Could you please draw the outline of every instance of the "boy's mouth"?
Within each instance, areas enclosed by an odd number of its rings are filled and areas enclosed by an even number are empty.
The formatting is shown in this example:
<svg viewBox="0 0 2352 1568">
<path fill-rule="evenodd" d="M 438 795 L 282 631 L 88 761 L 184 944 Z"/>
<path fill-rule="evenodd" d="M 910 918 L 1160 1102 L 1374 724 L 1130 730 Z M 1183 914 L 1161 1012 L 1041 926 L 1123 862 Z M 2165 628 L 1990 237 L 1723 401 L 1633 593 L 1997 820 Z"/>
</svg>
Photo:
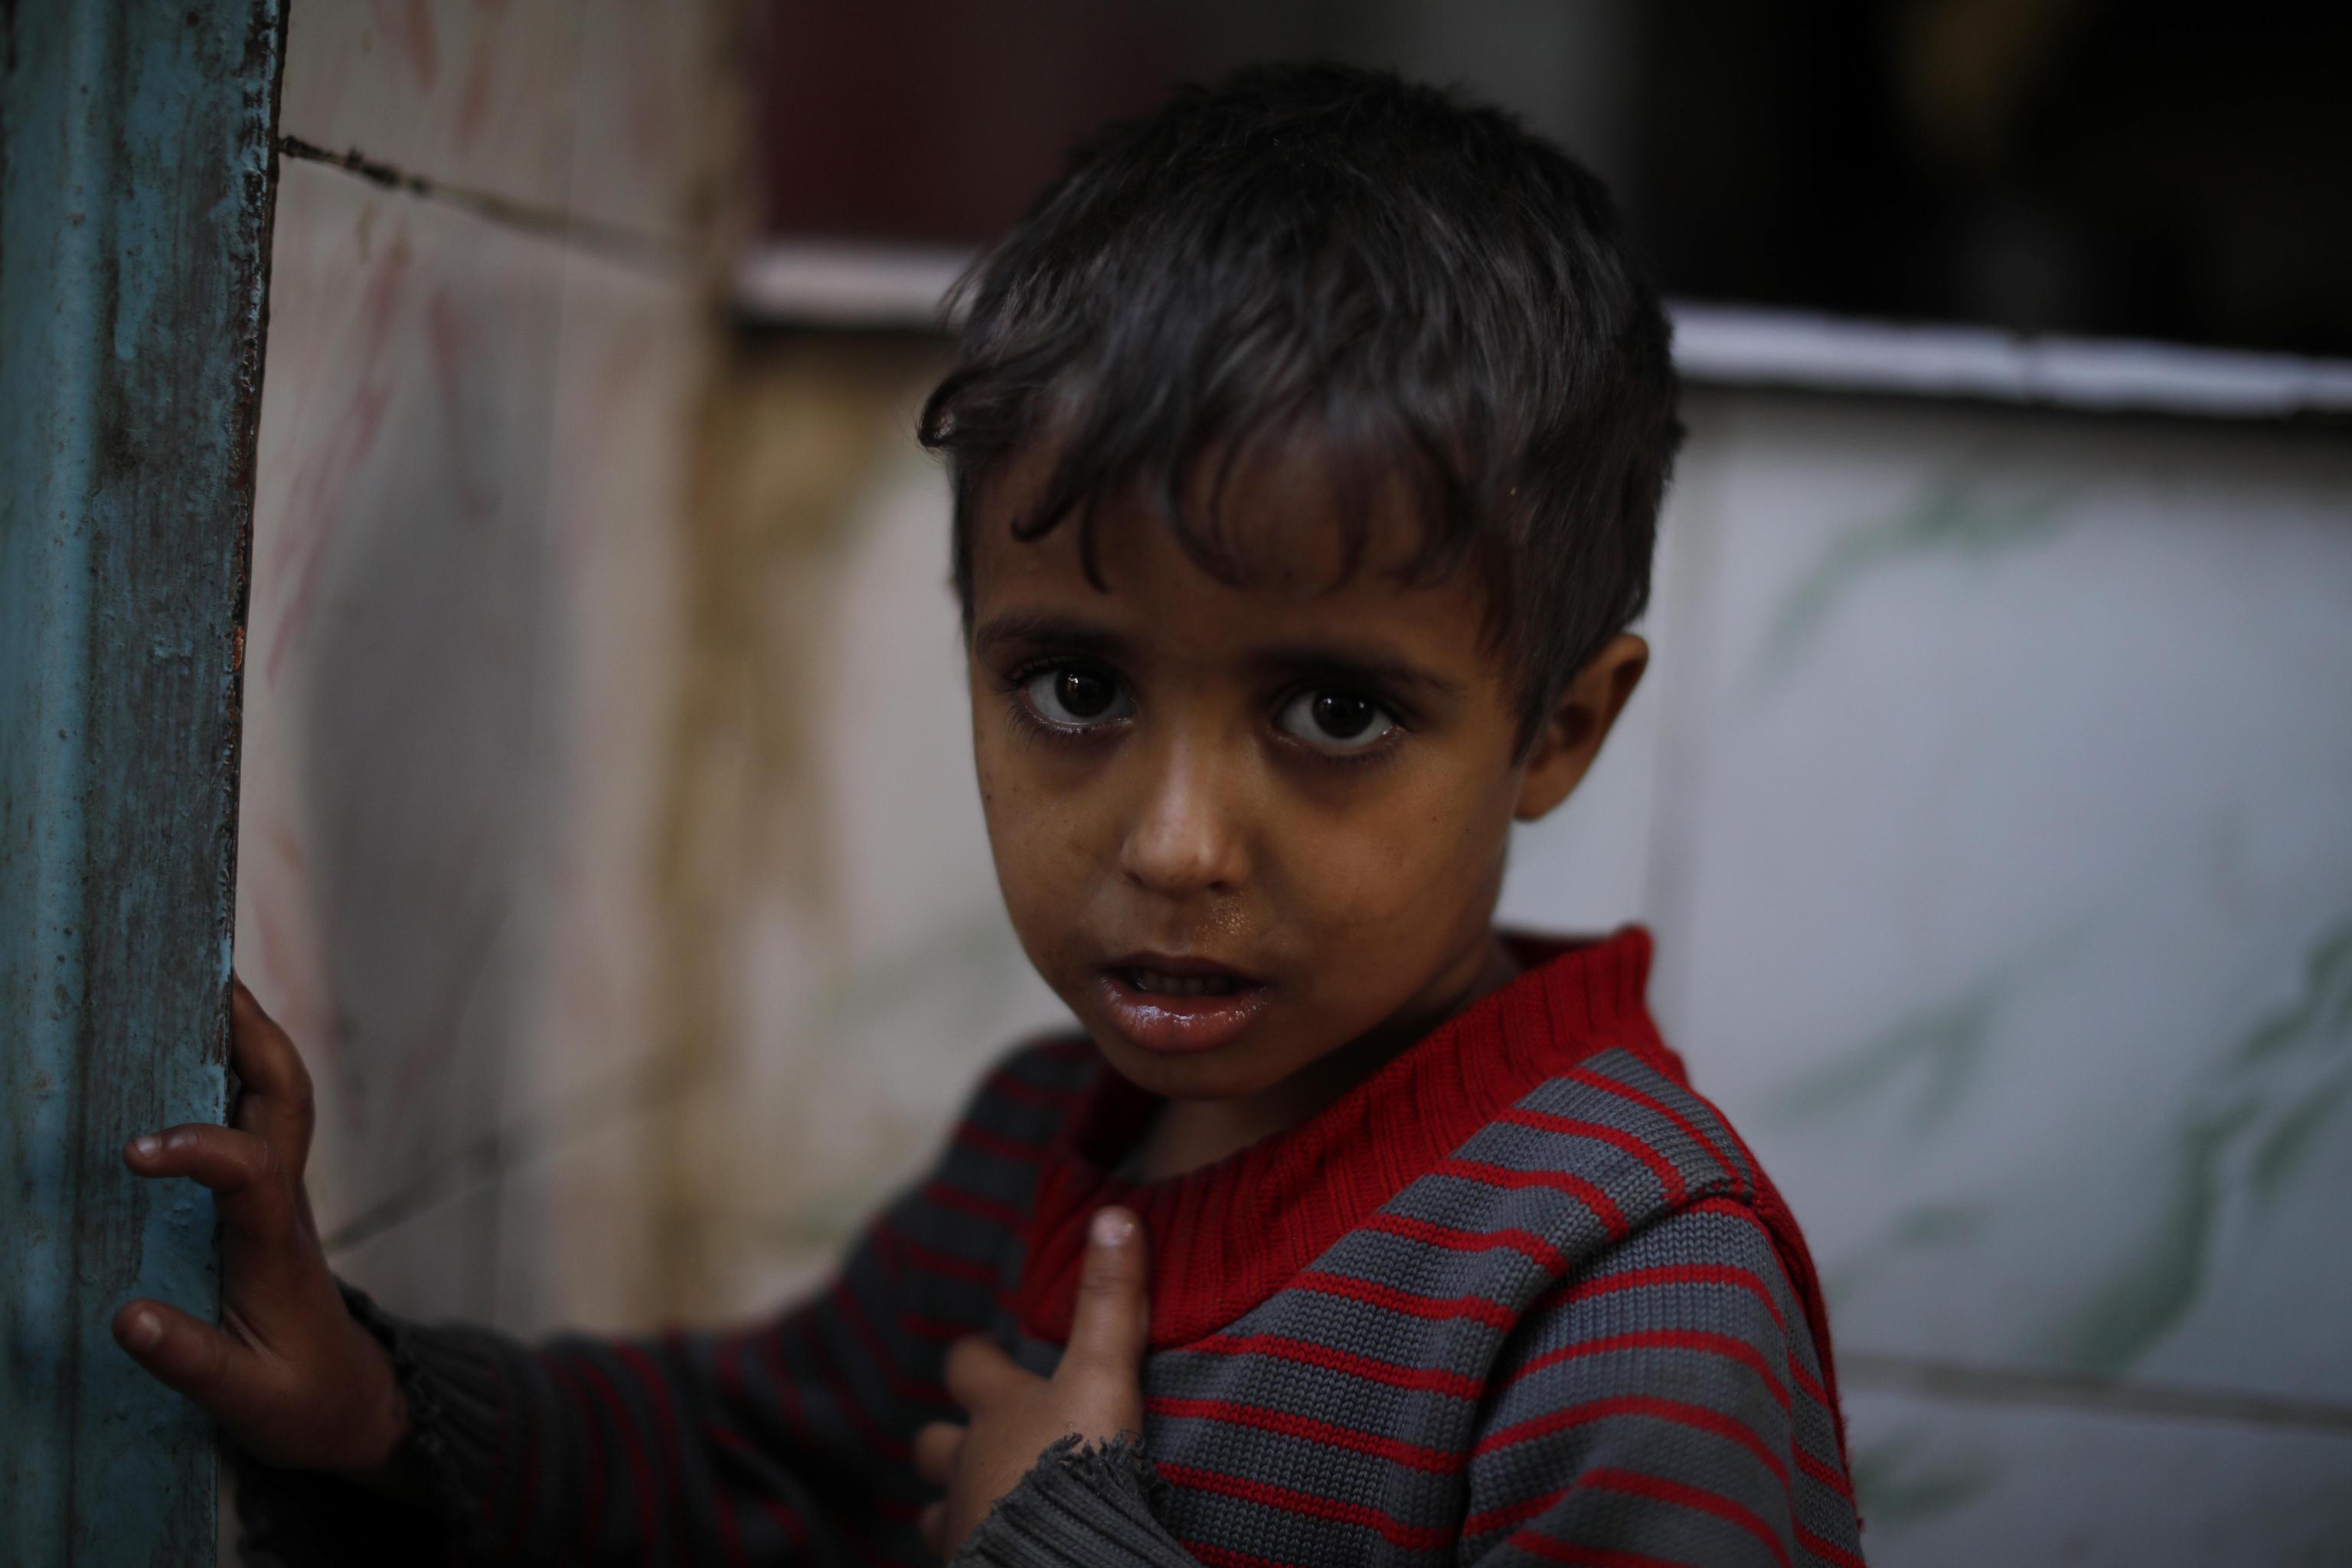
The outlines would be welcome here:
<svg viewBox="0 0 2352 1568">
<path fill-rule="evenodd" d="M 1190 1053 L 1216 1048 L 1238 1036 L 1258 1016 L 1267 999 L 1265 984 L 1248 974 L 1209 961 L 1156 953 L 1127 954 L 1101 966 L 1101 994 L 1111 1023 L 1120 1035 L 1140 1049 L 1155 1053 Z"/>
<path fill-rule="evenodd" d="M 1139 992 L 1174 996 L 1224 995 L 1233 994 L 1242 983 L 1234 976 L 1221 974 L 1173 974 L 1139 967 L 1131 967 L 1121 971 L 1121 977 Z"/>
</svg>

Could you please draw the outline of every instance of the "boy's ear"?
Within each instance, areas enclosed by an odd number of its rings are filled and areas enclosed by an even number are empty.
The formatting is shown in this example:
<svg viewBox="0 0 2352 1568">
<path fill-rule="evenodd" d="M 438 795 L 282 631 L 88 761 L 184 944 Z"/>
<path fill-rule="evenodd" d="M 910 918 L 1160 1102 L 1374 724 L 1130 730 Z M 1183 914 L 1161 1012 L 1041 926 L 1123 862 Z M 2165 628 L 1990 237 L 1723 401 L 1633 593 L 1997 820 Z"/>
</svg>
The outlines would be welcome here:
<svg viewBox="0 0 2352 1568">
<path fill-rule="evenodd" d="M 1559 805 L 1580 783 L 1645 671 L 1650 649 L 1641 637 L 1622 632 L 1611 639 L 1570 681 L 1538 736 L 1526 762 L 1516 817 L 1523 822 L 1539 819 Z"/>
</svg>

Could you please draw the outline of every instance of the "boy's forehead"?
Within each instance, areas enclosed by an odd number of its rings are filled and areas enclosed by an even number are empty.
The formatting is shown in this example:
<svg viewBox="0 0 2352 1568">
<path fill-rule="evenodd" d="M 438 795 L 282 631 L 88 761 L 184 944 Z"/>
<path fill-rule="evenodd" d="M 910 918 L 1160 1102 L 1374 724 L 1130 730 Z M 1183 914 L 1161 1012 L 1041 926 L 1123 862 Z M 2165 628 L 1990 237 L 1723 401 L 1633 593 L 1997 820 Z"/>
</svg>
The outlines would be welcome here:
<svg viewBox="0 0 2352 1568">
<path fill-rule="evenodd" d="M 1183 531 L 1209 543 L 1227 566 L 1206 569 L 1188 553 L 1162 507 L 1139 486 L 1093 498 L 1091 539 L 1085 520 L 1087 500 L 1041 534 L 1022 538 L 1054 479 L 1056 449 L 1035 443 L 1009 461 L 984 491 L 972 521 L 972 563 L 977 593 L 991 576 L 1036 582 L 1055 578 L 1086 579 L 1089 555 L 1101 582 L 1087 586 L 1117 595 L 1162 580 L 1177 566 L 1235 593 L 1300 601 L 1342 596 L 1384 599 L 1427 591 L 1402 580 L 1423 554 L 1428 531 L 1403 476 L 1384 474 L 1351 491 L 1348 476 L 1317 443 L 1262 441 L 1239 453 L 1213 452 L 1190 467 L 1178 488 Z"/>
<path fill-rule="evenodd" d="M 1418 685 L 1457 689 L 1505 677 L 1487 636 L 1484 597 L 1465 570 L 1431 583 L 1410 581 L 1399 569 L 1420 551 L 1420 521 L 1391 506 L 1367 516 L 1366 550 L 1350 571 L 1340 507 L 1327 478 L 1295 463 L 1233 477 L 1220 521 L 1246 558 L 1240 581 L 1227 582 L 1190 558 L 1169 522 L 1140 500 L 1104 503 L 1095 520 L 1091 577 L 1076 512 L 1034 540 L 1016 537 L 1015 529 L 1047 480 L 1033 472 L 1002 488 L 971 521 L 972 627 L 979 652 L 1000 641 L 1029 642 L 1040 627 L 1053 628 L 1046 641 L 1091 640 L 1194 663 L 1311 662 L 1321 654 L 1334 663 L 1404 670 Z"/>
</svg>

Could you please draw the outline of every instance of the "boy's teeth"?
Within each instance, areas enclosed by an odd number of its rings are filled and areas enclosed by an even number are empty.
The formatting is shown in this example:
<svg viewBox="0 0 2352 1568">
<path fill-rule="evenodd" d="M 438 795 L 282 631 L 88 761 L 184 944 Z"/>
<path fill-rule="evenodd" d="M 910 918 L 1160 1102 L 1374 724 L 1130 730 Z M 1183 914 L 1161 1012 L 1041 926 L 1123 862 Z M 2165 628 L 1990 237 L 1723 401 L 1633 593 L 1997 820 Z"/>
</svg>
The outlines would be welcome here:
<svg viewBox="0 0 2352 1568">
<path fill-rule="evenodd" d="M 1234 988 L 1234 982 L 1226 976 L 1191 976 L 1164 974 L 1140 969 L 1129 971 L 1129 980 L 1137 990 L 1148 993 L 1181 996 L 1230 994 Z"/>
</svg>

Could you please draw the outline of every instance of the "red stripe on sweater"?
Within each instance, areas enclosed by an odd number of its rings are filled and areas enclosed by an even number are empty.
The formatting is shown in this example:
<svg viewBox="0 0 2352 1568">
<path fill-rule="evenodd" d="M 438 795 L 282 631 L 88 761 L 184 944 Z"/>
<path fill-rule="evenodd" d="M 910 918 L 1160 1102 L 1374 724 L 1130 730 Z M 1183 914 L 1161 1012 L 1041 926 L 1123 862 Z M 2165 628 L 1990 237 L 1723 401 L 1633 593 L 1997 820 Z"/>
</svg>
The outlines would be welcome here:
<svg viewBox="0 0 2352 1568">
<path fill-rule="evenodd" d="M 605 1407 L 620 1434 L 638 1509 L 638 1531 L 642 1554 L 650 1559 L 655 1550 L 656 1516 L 655 1506 L 656 1489 L 655 1477 L 616 1388 L 593 1362 L 583 1357 L 576 1365 L 583 1379 Z"/>
<path fill-rule="evenodd" d="M 1796 1347 L 1792 1342 L 1790 1352 L 1789 1364 L 1792 1378 L 1801 1392 L 1826 1410 L 1833 1409 L 1827 1390 L 1800 1359 Z"/>
<path fill-rule="evenodd" d="M 901 1312 L 898 1318 L 901 1331 L 911 1337 L 941 1343 L 950 1343 L 981 1331 L 980 1328 L 968 1323 L 935 1318 L 910 1312 Z"/>
<path fill-rule="evenodd" d="M 505 1561 L 520 1560 L 536 1509 L 540 1435 L 536 1422 L 521 1422 L 521 1452 L 520 1456 L 520 1482 L 514 1489 L 500 1489 L 501 1493 L 519 1493 L 514 1516 L 507 1522 Z M 494 1524 L 496 1521 L 496 1503 L 493 1496 L 486 1495 L 484 1501 L 484 1518 Z M 505 1395 L 510 1402 L 516 1397 L 511 1388 L 505 1390 Z"/>
<path fill-rule="evenodd" d="M 1841 1568 L 1867 1568 L 1863 1557 L 1811 1531 L 1800 1523 L 1794 1525 L 1795 1535 L 1799 1545 L 1807 1552 Z"/>
<path fill-rule="evenodd" d="M 870 1449 L 894 1464 L 907 1464 L 912 1460 L 908 1443 L 889 1432 L 866 1405 L 843 1370 L 840 1361 L 822 1341 L 822 1330 L 814 1313 L 803 1315 L 801 1323 L 807 1351 L 819 1369 L 819 1376 L 845 1423 Z"/>
<path fill-rule="evenodd" d="M 1507 1538 L 1506 1544 L 1535 1556 L 1577 1568 L 1688 1568 L 1687 1564 L 1645 1553 L 1595 1547 L 1560 1541 L 1525 1528 Z"/>
<path fill-rule="evenodd" d="M 1717 1355 L 1740 1362 L 1757 1373 L 1783 1411 L 1790 1407 L 1790 1393 L 1764 1356 L 1748 1342 L 1731 1335 L 1689 1330 L 1658 1330 L 1633 1331 L 1582 1341 L 1532 1358 L 1507 1374 L 1503 1385 L 1510 1386 L 1554 1364 L 1622 1350 L 1658 1349 L 1685 1350 Z"/>
<path fill-rule="evenodd" d="M 1083 1091 L 1029 1082 L 1004 1069 L 992 1075 L 983 1084 L 982 1098 L 996 1098 L 1038 1105 L 1066 1111 L 1077 1106 L 1083 1098 Z"/>
<path fill-rule="evenodd" d="M 1693 1205 L 1714 1213 L 1728 1213 L 1732 1208 L 1755 1227 L 1780 1263 L 1780 1278 L 1806 1313 L 1806 1325 L 1816 1356 L 1821 1356 L 1821 1377 L 1816 1377 L 1797 1357 L 1797 1347 L 1788 1346 L 1788 1368 L 1802 1389 L 1830 1413 L 1830 1425 L 1837 1428 L 1837 1458 L 1846 1458 L 1846 1415 L 1837 1407 L 1837 1393 L 1831 1386 L 1835 1369 L 1830 1355 L 1830 1329 L 1821 1317 L 1821 1282 L 1811 1275 L 1811 1262 L 1804 1254 L 1804 1241 L 1797 1241 L 1797 1256 L 1792 1257 L 1756 1208 L 1731 1205 L 1722 1199 L 1712 1200 Z M 1769 1183 L 1764 1183 L 1764 1191 L 1757 1194 L 1757 1204 L 1771 1204 L 1787 1216 L 1788 1212 Z M 1727 1121 L 1724 1125 L 1750 1168 L 1756 1168 L 1755 1156 L 1740 1140 L 1738 1130 Z"/>
<path fill-rule="evenodd" d="M 1686 1187 L 1682 1175 L 1671 1161 L 1645 1141 L 1628 1131 L 1590 1121 L 1565 1117 L 1522 1107 L 1512 1107 L 1500 1113 L 1496 1120 L 1568 1136 L 1588 1138 L 1607 1143 L 1639 1159 L 1660 1183 L 1669 1205 L 1680 1205 L 1686 1198 Z"/>
<path fill-rule="evenodd" d="M 798 1512 L 779 1499 L 756 1491 L 740 1495 L 780 1526 L 797 1546 L 805 1548 L 809 1540 L 806 1526 Z M 717 1446 L 733 1448 L 765 1463 L 773 1463 L 775 1458 L 722 1422 L 707 1423 L 705 1431 Z M 716 1500 L 721 1506 L 731 1536 L 736 1533 L 731 1512 L 723 1506 L 739 1494 L 721 1490 Z"/>
<path fill-rule="evenodd" d="M 593 1402 L 569 1366 L 552 1358 L 542 1358 L 551 1379 L 573 1406 L 579 1429 L 584 1434 L 588 1449 L 583 1479 L 585 1496 L 580 1516 L 579 1561 L 593 1561 L 600 1545 L 604 1506 L 604 1443 Z"/>
<path fill-rule="evenodd" d="M 1740 1220 L 1758 1233 L 1777 1260 L 1780 1257 L 1779 1247 L 1770 1229 L 1749 1205 L 1738 1200 L 1717 1197 L 1702 1200 L 1689 1206 L 1691 1211 L 1722 1215 Z M 1835 1412 L 1828 1389 L 1803 1363 L 1799 1343 L 1791 1335 L 1789 1345 L 1788 1363 L 1791 1379 L 1801 1392 L 1829 1411 Z M 1782 1316 L 1775 1301 L 1768 1293 L 1767 1303 L 1772 1305 L 1775 1321 L 1786 1331 Z M 1784 1264 L 1782 1273 L 1786 1282 Z"/>
<path fill-rule="evenodd" d="M 668 1498 L 683 1500 L 683 1465 L 676 1412 L 659 1370 L 641 1347 L 625 1342 L 613 1345 L 615 1355 L 642 1389 L 653 1416 L 656 1447 L 660 1461 L 659 1479 Z M 685 1512 L 682 1507 L 675 1511 L 673 1534 L 684 1525 Z M 690 1542 L 674 1542 L 690 1552 Z"/>
<path fill-rule="evenodd" d="M 1769 1469 L 1785 1490 L 1789 1483 L 1787 1467 L 1760 1436 L 1738 1418 L 1708 1406 L 1649 1395 L 1626 1394 L 1612 1396 L 1559 1408 L 1493 1432 L 1476 1443 L 1472 1454 L 1482 1457 L 1564 1430 L 1624 1415 L 1644 1416 L 1720 1436 L 1743 1447 Z"/>
<path fill-rule="evenodd" d="M 760 1338 L 761 1360 L 775 1386 L 775 1410 L 800 1442 L 804 1451 L 812 1454 L 821 1451 L 822 1445 L 807 1416 L 801 1391 L 785 1359 L 784 1334 L 796 1320 L 791 1315 L 778 1321 L 772 1330 Z"/>
<path fill-rule="evenodd" d="M 1385 1284 L 1318 1270 L 1309 1270 L 1294 1277 L 1291 1288 L 1350 1299 L 1426 1320 L 1445 1320 L 1472 1317 L 1497 1329 L 1508 1329 L 1515 1320 L 1508 1308 L 1481 1296 L 1468 1295 L 1451 1298 L 1434 1298 L 1411 1293 Z"/>
<path fill-rule="evenodd" d="M 1655 1097 L 1583 1066 L 1570 1068 L 1564 1076 L 1574 1081 L 1633 1101 L 1665 1118 L 1701 1148 L 1714 1161 L 1742 1193 L 1749 1189 L 1747 1179 L 1730 1161 L 1720 1147 L 1683 1113 Z"/>
<path fill-rule="evenodd" d="M 954 1185 L 943 1180 L 934 1180 L 922 1187 L 920 1194 L 924 1201 L 966 1214 L 1003 1229 L 1018 1232 L 1027 1218 L 1024 1211 L 1011 1205 Z"/>
<path fill-rule="evenodd" d="M 1787 1363 L 1793 1386 L 1825 1410 L 1834 1411 L 1826 1390 L 1803 1363 L 1798 1343 L 1788 1336 L 1786 1322 L 1780 1305 L 1768 1282 L 1753 1271 L 1727 1265 L 1686 1265 L 1625 1270 L 1581 1281 L 1560 1293 L 1557 1300 L 1562 1305 L 1612 1291 L 1677 1284 L 1707 1283 L 1733 1285 L 1754 1295 L 1765 1307 L 1788 1343 Z M 1757 1227 L 1769 1242 L 1769 1232 L 1746 1205 L 1727 1198 L 1708 1198 L 1691 1205 L 1690 1211 L 1730 1214 Z"/>
<path fill-rule="evenodd" d="M 714 1489 L 711 1503 L 717 1520 L 721 1552 L 730 1568 L 749 1568 L 736 1517 L 736 1500 L 732 1492 L 724 1488 Z M 716 1446 L 748 1447 L 741 1438 L 719 1423 L 705 1423 L 705 1437 Z"/>
<path fill-rule="evenodd" d="M 797 1512 L 780 1500 L 761 1494 L 755 1497 L 754 1500 L 761 1509 L 785 1531 L 797 1548 L 805 1551 L 811 1542 L 806 1525 Z"/>
<path fill-rule="evenodd" d="M 1468 1461 L 1461 1452 L 1433 1448 L 1374 1432 L 1295 1414 L 1216 1399 L 1157 1396 L 1145 1400 L 1146 1414 L 1173 1418 L 1198 1419 L 1267 1431 L 1328 1447 L 1369 1455 L 1405 1468 L 1433 1473 L 1454 1473 L 1464 1468 Z"/>
<path fill-rule="evenodd" d="M 1370 1215 L 1364 1223 L 1364 1228 L 1400 1236 L 1421 1243 L 1457 1251 L 1482 1251 L 1502 1247 L 1521 1252 L 1555 1276 L 1567 1268 L 1567 1257 L 1542 1238 L 1524 1229 L 1514 1227 L 1487 1231 L 1464 1230 L 1426 1220 L 1383 1211 Z"/>
<path fill-rule="evenodd" d="M 1447 1157 L 1433 1168 L 1433 1173 L 1474 1181 L 1490 1186 L 1515 1190 L 1547 1188 L 1566 1193 L 1580 1201 L 1602 1225 L 1612 1241 L 1622 1239 L 1629 1228 L 1622 1210 L 1607 1194 L 1590 1181 L 1569 1173 L 1547 1170 L 1524 1170 L 1496 1164 Z"/>
<path fill-rule="evenodd" d="M 1815 1458 L 1799 1443 L 1791 1442 L 1798 1468 L 1806 1476 L 1848 1502 L 1853 1500 L 1851 1483 L 1838 1469 Z"/>
<path fill-rule="evenodd" d="M 1750 1534 L 1767 1546 L 1777 1562 L 1789 1568 L 1790 1556 L 1778 1533 L 1759 1515 L 1736 1500 L 1701 1487 L 1618 1468 L 1601 1468 L 1580 1477 L 1577 1484 L 1663 1502 L 1720 1518 Z"/>
<path fill-rule="evenodd" d="M 1164 1462 L 1156 1466 L 1162 1478 L 1181 1489 L 1237 1499 L 1297 1516 L 1343 1522 L 1374 1531 L 1393 1544 L 1410 1549 L 1432 1550 L 1450 1544 L 1454 1538 L 1451 1530 L 1407 1524 L 1369 1506 L 1322 1497 L 1243 1478 Z"/>
<path fill-rule="evenodd" d="M 1031 1164 L 1042 1163 L 1046 1155 L 1045 1144 L 1025 1142 L 988 1131 L 967 1121 L 957 1129 L 953 1138 L 956 1143 L 1004 1160 Z"/>
<path fill-rule="evenodd" d="M 964 1283 L 992 1285 L 996 1282 L 995 1270 L 988 1264 L 932 1248 L 912 1240 L 894 1226 L 885 1226 L 877 1235 L 877 1241 L 908 1265 L 929 1274 Z"/>
<path fill-rule="evenodd" d="M 1695 1264 L 1660 1266 L 1622 1270 L 1583 1279 L 1559 1292 L 1558 1301 L 1562 1305 L 1617 1291 L 1677 1285 L 1722 1285 L 1746 1290 L 1761 1300 L 1784 1335 L 1786 1331 L 1780 1309 L 1766 1283 L 1750 1269 L 1729 1265 Z"/>
<path fill-rule="evenodd" d="M 1612 1467 L 1588 1468 L 1564 1488 L 1470 1516 L 1463 1522 L 1462 1536 L 1473 1538 L 1519 1524 L 1547 1511 L 1577 1490 L 1594 1489 L 1643 1498 L 1721 1518 L 1762 1541 L 1783 1568 L 1790 1568 L 1787 1550 L 1780 1538 L 1761 1518 L 1738 1501 L 1699 1487 Z"/>
<path fill-rule="evenodd" d="M 836 1283 L 830 1296 L 831 1302 L 886 1377 L 895 1395 L 910 1402 L 945 1405 L 951 1403 L 942 1384 L 908 1377 L 845 1274 Z"/>
<path fill-rule="evenodd" d="M 1229 1547 L 1193 1539 L 1183 1539 L 1179 1544 L 1210 1568 L 1297 1568 L 1286 1561 L 1262 1557 Z"/>
<path fill-rule="evenodd" d="M 1481 1380 L 1441 1367 L 1413 1366 L 1381 1361 L 1317 1342 L 1260 1332 L 1243 1336 L 1219 1335 L 1183 1347 L 1185 1352 L 1230 1356 L 1261 1354 L 1402 1389 L 1430 1391 L 1465 1400 L 1478 1399 L 1486 1387 Z"/>
</svg>

